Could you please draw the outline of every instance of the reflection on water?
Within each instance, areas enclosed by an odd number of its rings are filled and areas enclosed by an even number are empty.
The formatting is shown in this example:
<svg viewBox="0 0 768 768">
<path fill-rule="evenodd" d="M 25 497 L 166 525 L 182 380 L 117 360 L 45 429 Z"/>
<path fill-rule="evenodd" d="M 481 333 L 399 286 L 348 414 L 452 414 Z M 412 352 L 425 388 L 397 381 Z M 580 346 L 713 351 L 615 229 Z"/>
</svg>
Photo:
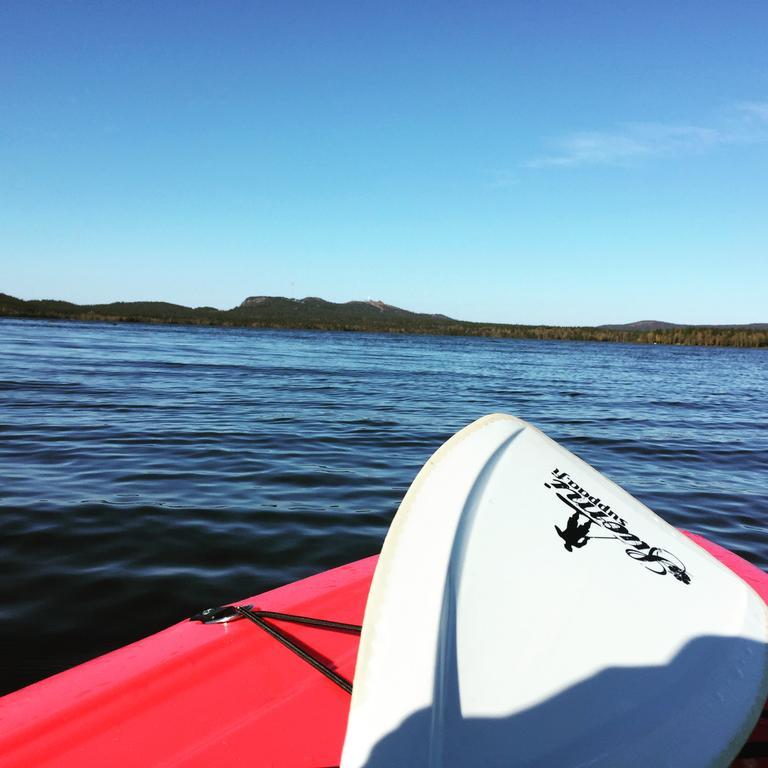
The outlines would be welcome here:
<svg viewBox="0 0 768 768">
<path fill-rule="evenodd" d="M 768 501 L 768 351 L 756 350 L 178 327 L 1 320 L 0 325 L 0 565 L 3 582 L 0 691 L 9 690 L 157 630 L 207 606 L 235 599 L 378 551 L 397 504 L 424 460 L 451 434 L 480 415 L 501 410 L 529 420 L 629 490 L 673 524 L 698 531 L 768 569 Z"/>
</svg>

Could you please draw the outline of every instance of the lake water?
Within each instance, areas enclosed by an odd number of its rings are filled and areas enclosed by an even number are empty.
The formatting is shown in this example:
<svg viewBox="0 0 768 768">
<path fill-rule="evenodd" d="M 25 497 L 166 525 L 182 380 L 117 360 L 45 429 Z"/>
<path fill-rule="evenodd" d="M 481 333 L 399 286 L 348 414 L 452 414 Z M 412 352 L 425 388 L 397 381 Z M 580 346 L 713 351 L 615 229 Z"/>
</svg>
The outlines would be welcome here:
<svg viewBox="0 0 768 768">
<path fill-rule="evenodd" d="M 768 350 L 753 350 L 409 336 L 0 320 L 0 619 L 0 693 L 8 691 L 160 629 L 208 606 L 227 602 L 377 552 L 397 505 L 421 465 L 449 435 L 483 414 L 501 410 L 529 420 L 630 491 L 673 524 L 701 533 L 768 569 Z"/>
</svg>

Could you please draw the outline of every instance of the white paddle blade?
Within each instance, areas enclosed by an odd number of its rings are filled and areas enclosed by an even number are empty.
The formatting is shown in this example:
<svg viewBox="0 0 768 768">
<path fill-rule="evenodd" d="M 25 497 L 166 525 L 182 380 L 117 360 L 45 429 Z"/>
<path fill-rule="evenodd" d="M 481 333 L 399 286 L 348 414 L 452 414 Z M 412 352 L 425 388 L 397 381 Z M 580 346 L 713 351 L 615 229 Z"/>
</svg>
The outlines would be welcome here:
<svg viewBox="0 0 768 768">
<path fill-rule="evenodd" d="M 698 768 L 727 765 L 746 739 L 766 698 L 768 662 L 766 608 L 758 596 L 729 570 L 608 479 L 527 423 L 499 413 L 479 420 L 452 437 L 424 466 L 403 500 L 384 543 L 366 608 L 342 767 L 535 766 L 609 768 Z"/>
</svg>

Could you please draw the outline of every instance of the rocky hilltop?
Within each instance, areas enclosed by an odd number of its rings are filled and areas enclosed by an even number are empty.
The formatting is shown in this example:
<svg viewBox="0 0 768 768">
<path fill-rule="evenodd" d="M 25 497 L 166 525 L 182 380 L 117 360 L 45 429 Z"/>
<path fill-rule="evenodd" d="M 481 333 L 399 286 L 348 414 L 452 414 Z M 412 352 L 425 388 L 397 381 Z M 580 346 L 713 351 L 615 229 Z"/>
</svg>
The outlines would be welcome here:
<svg viewBox="0 0 768 768">
<path fill-rule="evenodd" d="M 235 311 L 246 313 L 250 316 L 277 320 L 281 318 L 301 318 L 313 322 L 325 322 L 336 321 L 346 323 L 371 322 L 377 325 L 386 325 L 392 322 L 423 323 L 430 325 L 444 326 L 461 322 L 443 315 L 435 314 L 419 313 L 403 309 L 379 300 L 353 301 L 342 303 L 331 302 L 318 297 L 308 297 L 300 299 L 264 296 L 251 296 L 244 300 Z"/>
</svg>

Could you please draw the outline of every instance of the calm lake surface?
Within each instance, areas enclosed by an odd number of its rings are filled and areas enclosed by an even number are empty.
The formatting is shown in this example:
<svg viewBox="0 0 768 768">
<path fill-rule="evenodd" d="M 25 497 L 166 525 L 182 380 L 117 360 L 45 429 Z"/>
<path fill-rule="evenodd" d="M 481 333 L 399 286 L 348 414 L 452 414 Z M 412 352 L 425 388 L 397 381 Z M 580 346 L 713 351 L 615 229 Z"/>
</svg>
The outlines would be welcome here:
<svg viewBox="0 0 768 768">
<path fill-rule="evenodd" d="M 419 468 L 445 439 L 473 419 L 501 410 L 531 421 L 624 487 L 673 524 L 701 533 L 768 569 L 768 351 L 559 342 L 0 320 L 0 566 L 2 570 L 0 692 L 8 691 L 160 629 L 194 613 L 377 552 L 399 502 Z"/>
</svg>

